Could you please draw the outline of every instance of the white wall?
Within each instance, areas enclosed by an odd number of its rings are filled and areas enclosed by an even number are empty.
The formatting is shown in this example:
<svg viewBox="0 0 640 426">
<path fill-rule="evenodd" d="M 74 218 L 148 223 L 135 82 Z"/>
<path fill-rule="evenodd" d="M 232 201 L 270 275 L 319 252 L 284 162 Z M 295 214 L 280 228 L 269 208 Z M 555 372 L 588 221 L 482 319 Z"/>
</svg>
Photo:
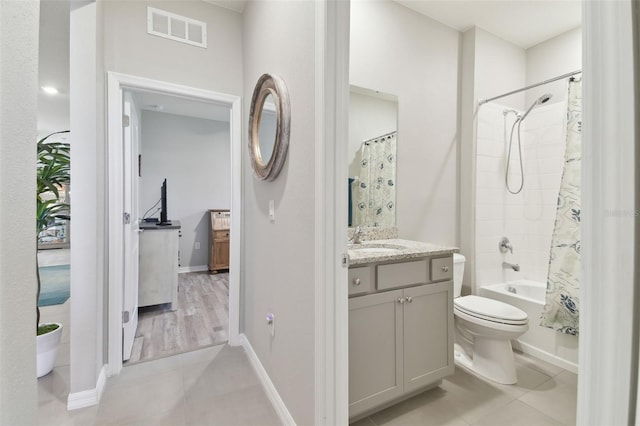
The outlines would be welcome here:
<svg viewBox="0 0 640 426">
<path fill-rule="evenodd" d="M 231 172 L 230 167 L 230 140 L 229 123 L 151 111 L 142 110 L 142 171 L 140 193 L 140 214 L 144 213 L 160 199 L 160 187 L 164 179 L 167 179 L 168 220 L 179 220 L 181 224 L 180 253 L 180 267 L 206 266 L 208 262 L 209 240 L 209 209 L 230 209 Z M 200 249 L 195 248 L 195 242 L 200 242 Z M 158 213 L 149 216 L 160 217 Z"/>
<path fill-rule="evenodd" d="M 242 92 L 242 33 L 241 14 L 200 1 L 108 1 L 104 1 L 105 45 L 105 54 L 107 70 L 206 89 L 238 95 Z M 208 49 L 206 49 L 147 34 L 147 5 L 208 23 L 207 24 Z"/>
<path fill-rule="evenodd" d="M 1 226 L 0 251 L 0 370 L 0 425 L 31 425 L 38 423 L 35 349 L 36 311 L 36 278 L 35 269 L 36 259 L 34 210 L 35 212 L 35 146 L 37 119 L 39 2 L 4 2 L 0 3 L 0 183 L 3 189 L 0 193 L 0 219 Z"/>
<path fill-rule="evenodd" d="M 244 122 L 248 122 L 250 96 L 259 77 L 266 72 L 277 74 L 283 79 L 289 90 L 292 116 L 288 157 L 278 178 L 271 182 L 259 181 L 253 177 L 247 150 L 243 150 L 244 186 L 243 196 L 244 212 L 243 294 L 244 310 L 244 331 L 262 364 L 297 424 L 314 424 L 315 309 L 314 265 L 315 177 L 315 41 L 314 34 L 316 5 L 312 2 L 249 1 L 243 13 L 244 94 L 243 100 Z M 275 313 L 275 337 L 271 338 L 265 317 L 268 312 Z M 275 201 L 275 222 L 270 221 L 268 215 L 269 200 Z"/>
<path fill-rule="evenodd" d="M 460 101 L 461 117 L 460 130 L 461 134 L 460 157 L 460 227 L 459 242 L 462 254 L 466 256 L 465 272 L 463 281 L 464 293 L 473 292 L 475 288 L 476 270 L 476 207 L 476 176 L 478 164 L 476 158 L 478 150 L 476 137 L 481 131 L 481 124 L 477 119 L 484 106 L 478 107 L 478 101 L 497 96 L 525 86 L 526 58 L 524 50 L 475 26 L 463 34 L 463 48 L 461 69 L 462 77 L 462 91 Z M 521 110 L 524 105 L 524 93 L 501 98 L 498 102 L 510 108 Z"/>
<path fill-rule="evenodd" d="M 582 28 L 576 28 L 530 48 L 526 52 L 527 67 L 526 72 L 526 85 L 530 85 L 571 72 L 582 69 Z M 542 95 L 548 93 L 552 94 L 551 103 L 562 102 L 566 99 L 568 87 L 565 79 L 528 90 L 526 94 L 526 104 L 529 105 Z"/>
<path fill-rule="evenodd" d="M 477 101 L 520 89 L 525 86 L 526 63 L 526 54 L 523 49 L 488 32 L 476 26 L 475 31 L 475 80 Z M 521 109 L 524 107 L 525 93 L 521 92 L 501 99 L 498 102 L 511 108 Z"/>
<path fill-rule="evenodd" d="M 391 1 L 356 1 L 351 4 L 350 84 L 396 95 L 399 103 L 398 120 L 397 224 L 400 237 L 456 246 L 458 196 L 457 192 L 458 84 L 460 45 L 460 33 L 433 20 Z"/>
<path fill-rule="evenodd" d="M 100 371 L 104 363 L 105 295 L 106 289 L 106 213 L 105 175 L 106 157 L 104 138 L 104 91 L 102 86 L 104 77 L 100 49 L 101 42 L 100 3 L 72 5 L 70 36 L 70 127 L 75 141 L 80 141 L 71 152 L 71 171 L 73 190 L 73 200 L 70 214 L 74 219 L 72 235 L 70 289 L 73 296 L 70 311 L 70 358 L 71 362 L 70 383 L 70 393 L 74 393 L 95 389 Z"/>
<path fill-rule="evenodd" d="M 348 150 L 349 172 L 349 177 L 359 176 L 362 143 L 366 140 L 374 138 L 397 130 L 397 125 L 398 105 L 397 101 L 393 101 L 370 95 L 363 94 L 352 90 L 350 92 L 349 115 L 349 146 Z"/>
</svg>

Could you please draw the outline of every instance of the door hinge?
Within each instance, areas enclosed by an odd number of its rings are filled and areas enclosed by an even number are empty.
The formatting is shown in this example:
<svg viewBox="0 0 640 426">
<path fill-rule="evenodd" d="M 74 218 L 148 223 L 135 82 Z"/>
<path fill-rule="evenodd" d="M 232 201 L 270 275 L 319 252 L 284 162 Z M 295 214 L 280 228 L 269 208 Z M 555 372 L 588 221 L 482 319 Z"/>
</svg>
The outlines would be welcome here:
<svg viewBox="0 0 640 426">
<path fill-rule="evenodd" d="M 129 213 L 125 212 L 124 214 L 123 212 L 123 223 L 126 225 L 131 223 L 131 217 Z"/>
<path fill-rule="evenodd" d="M 343 253 L 342 256 L 342 267 L 344 268 L 348 268 L 349 266 L 349 258 L 348 254 Z"/>
<path fill-rule="evenodd" d="M 123 311 L 122 316 L 123 324 L 128 323 L 130 319 L 130 312 L 128 311 Z"/>
<path fill-rule="evenodd" d="M 127 115 L 123 115 L 122 120 L 123 123 L 123 127 L 129 127 L 130 123 L 130 117 Z"/>
</svg>

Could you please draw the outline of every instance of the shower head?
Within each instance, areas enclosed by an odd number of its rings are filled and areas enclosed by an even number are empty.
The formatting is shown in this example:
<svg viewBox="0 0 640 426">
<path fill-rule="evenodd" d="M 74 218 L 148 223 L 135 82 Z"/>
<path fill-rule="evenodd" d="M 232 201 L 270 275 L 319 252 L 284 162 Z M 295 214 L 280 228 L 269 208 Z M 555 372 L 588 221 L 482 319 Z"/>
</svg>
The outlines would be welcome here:
<svg viewBox="0 0 640 426">
<path fill-rule="evenodd" d="M 535 101 L 523 115 L 520 119 L 519 121 L 520 121 L 524 120 L 526 116 L 530 113 L 535 106 L 543 104 L 549 101 L 552 96 L 551 94 L 544 94 Z"/>
</svg>

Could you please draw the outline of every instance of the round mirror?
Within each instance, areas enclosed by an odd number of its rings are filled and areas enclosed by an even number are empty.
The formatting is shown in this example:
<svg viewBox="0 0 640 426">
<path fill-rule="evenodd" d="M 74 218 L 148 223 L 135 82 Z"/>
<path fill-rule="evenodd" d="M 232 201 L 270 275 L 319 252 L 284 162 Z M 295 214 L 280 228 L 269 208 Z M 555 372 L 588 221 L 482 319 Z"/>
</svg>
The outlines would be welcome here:
<svg viewBox="0 0 640 426">
<path fill-rule="evenodd" d="M 290 108 L 288 92 L 283 80 L 274 75 L 264 74 L 259 79 L 254 90 L 250 109 L 249 124 L 249 148 L 252 167 L 256 178 L 269 181 L 274 180 L 278 175 L 285 161 L 288 149 L 290 124 Z"/>
<path fill-rule="evenodd" d="M 274 151 L 276 136 L 276 130 L 277 120 L 275 103 L 270 92 L 265 98 L 265 99 L 259 119 L 258 130 L 260 160 L 264 166 L 269 163 L 273 155 Z"/>
</svg>

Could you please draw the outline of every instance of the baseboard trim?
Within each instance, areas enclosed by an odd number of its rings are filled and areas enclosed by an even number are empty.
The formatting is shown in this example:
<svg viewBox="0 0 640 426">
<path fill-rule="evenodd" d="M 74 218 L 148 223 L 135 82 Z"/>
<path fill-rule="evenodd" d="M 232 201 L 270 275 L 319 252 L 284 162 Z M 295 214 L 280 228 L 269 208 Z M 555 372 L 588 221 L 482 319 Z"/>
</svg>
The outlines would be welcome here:
<svg viewBox="0 0 640 426">
<path fill-rule="evenodd" d="M 250 362 L 256 374 L 257 374 L 264 389 L 283 425 L 290 426 L 295 426 L 296 424 L 294 420 L 280 396 L 271 380 L 256 354 L 247 338 L 245 334 L 240 334 L 239 339 L 248 356 Z"/>
<path fill-rule="evenodd" d="M 531 345 L 517 340 L 513 340 L 512 345 L 515 350 L 519 351 L 532 356 L 556 366 L 562 368 L 578 375 L 578 364 L 569 361 Z"/>
<path fill-rule="evenodd" d="M 96 388 L 69 394 L 67 402 L 67 409 L 69 411 L 87 407 L 97 405 L 99 402 L 103 393 L 106 382 L 106 365 L 103 365 L 99 374 L 98 379 L 96 384 Z"/>
<path fill-rule="evenodd" d="M 180 267 L 179 266 L 178 271 L 179 275 L 180 273 L 199 272 L 208 271 L 208 265 L 200 265 L 196 266 L 188 266 Z"/>
</svg>

